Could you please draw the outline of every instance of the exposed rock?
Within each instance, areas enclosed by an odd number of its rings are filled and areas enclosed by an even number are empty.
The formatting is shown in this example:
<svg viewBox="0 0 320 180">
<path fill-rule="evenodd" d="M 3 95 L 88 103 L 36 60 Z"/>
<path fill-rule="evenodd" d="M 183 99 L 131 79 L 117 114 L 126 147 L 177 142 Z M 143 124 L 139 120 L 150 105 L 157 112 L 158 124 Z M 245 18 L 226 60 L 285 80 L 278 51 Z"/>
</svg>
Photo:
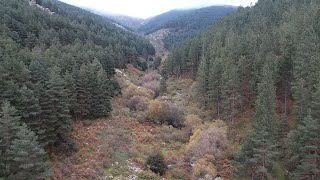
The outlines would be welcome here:
<svg viewBox="0 0 320 180">
<path fill-rule="evenodd" d="M 36 1 L 34 0 L 26 0 L 28 1 L 30 6 L 34 6 L 49 14 L 49 15 L 53 15 L 55 13 L 51 11 L 47 8 L 45 8 L 36 3 Z"/>
</svg>

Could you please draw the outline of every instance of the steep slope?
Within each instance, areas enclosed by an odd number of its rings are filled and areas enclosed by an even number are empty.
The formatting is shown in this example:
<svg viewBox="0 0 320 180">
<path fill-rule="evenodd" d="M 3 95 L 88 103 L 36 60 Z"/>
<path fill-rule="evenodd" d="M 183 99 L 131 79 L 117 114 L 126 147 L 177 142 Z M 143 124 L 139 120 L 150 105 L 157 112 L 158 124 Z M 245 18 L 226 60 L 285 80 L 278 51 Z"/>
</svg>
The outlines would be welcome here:
<svg viewBox="0 0 320 180">
<path fill-rule="evenodd" d="M 198 33 L 207 28 L 222 17 L 236 10 L 236 7 L 228 6 L 211 6 L 206 8 L 186 10 L 178 10 L 170 11 L 166 13 L 160 15 L 153 18 L 148 21 L 137 30 L 146 34 L 150 34 L 161 29 L 170 29 L 170 33 L 166 36 L 165 36 L 163 40 L 165 48 L 169 49 L 175 44 L 179 44 L 183 42 L 187 39 L 194 36 Z"/>
<path fill-rule="evenodd" d="M 197 80 L 197 89 L 199 101 L 203 108 L 210 111 L 213 118 L 220 118 L 229 123 L 229 127 L 234 128 L 240 124 L 252 127 L 245 139 L 239 142 L 240 152 L 234 154 L 235 161 L 238 171 L 234 174 L 244 179 L 282 179 L 286 177 L 290 179 L 316 179 L 320 178 L 319 169 L 319 152 L 311 150 L 320 148 L 319 140 L 315 143 L 320 131 L 319 110 L 319 88 L 320 80 L 318 75 L 320 70 L 319 61 L 320 47 L 319 15 L 320 1 L 280 0 L 276 1 L 270 0 L 261 0 L 253 7 L 241 8 L 235 13 L 222 19 L 206 32 L 187 42 L 183 45 L 172 50 L 170 54 L 163 73 L 168 76 L 182 76 L 189 75 Z M 240 118 L 245 112 L 255 110 L 254 118 L 242 119 Z M 314 161 L 307 154 L 311 155 L 318 160 Z M 242 133 L 233 133 L 237 136 Z"/>
<path fill-rule="evenodd" d="M 117 27 L 103 18 L 76 7 L 53 0 L 0 0 L 0 102 L 1 106 L 0 115 L 0 179 L 29 179 L 47 179 L 47 165 L 44 161 L 45 149 L 48 157 L 56 152 L 60 156 L 66 154 L 70 155 L 78 149 L 71 135 L 73 120 L 90 120 L 108 117 L 112 110 L 111 98 L 119 91 L 117 81 L 113 78 L 116 67 L 123 68 L 128 63 L 137 61 L 143 57 L 152 56 L 155 52 L 153 46 L 146 40 L 135 34 L 130 33 Z M 9 160 L 7 154 L 11 155 Z"/>
</svg>

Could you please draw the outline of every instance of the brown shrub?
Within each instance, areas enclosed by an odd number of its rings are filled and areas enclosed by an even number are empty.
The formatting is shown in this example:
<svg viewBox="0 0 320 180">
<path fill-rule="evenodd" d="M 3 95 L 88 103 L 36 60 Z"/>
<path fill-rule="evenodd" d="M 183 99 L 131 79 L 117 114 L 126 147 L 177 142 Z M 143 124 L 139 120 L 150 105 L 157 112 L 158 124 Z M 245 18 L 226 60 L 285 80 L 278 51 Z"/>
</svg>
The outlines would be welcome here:
<svg viewBox="0 0 320 180">
<path fill-rule="evenodd" d="M 152 71 L 148 73 L 142 78 L 140 83 L 142 84 L 148 82 L 154 81 L 158 81 L 159 83 L 160 77 L 160 76 L 157 71 Z"/>
<path fill-rule="evenodd" d="M 157 123 L 171 125 L 176 128 L 180 128 L 183 127 L 184 123 L 184 114 L 182 110 L 177 106 L 174 104 L 167 102 L 161 102 L 157 100 L 150 102 L 149 110 L 147 115 L 147 119 L 155 123 Z"/>
<path fill-rule="evenodd" d="M 160 180 L 161 178 L 160 176 L 156 174 L 149 170 L 145 171 L 142 171 L 142 172 L 138 174 L 138 178 L 136 179 L 141 180 Z"/>
<path fill-rule="evenodd" d="M 187 127 L 192 129 L 193 130 L 202 125 L 202 119 L 199 118 L 199 116 L 192 114 L 190 116 L 189 114 L 186 118 L 186 119 L 185 123 Z"/>
<path fill-rule="evenodd" d="M 150 101 L 151 100 L 146 97 L 142 96 L 133 96 L 133 97 L 128 100 L 130 101 L 127 101 L 127 107 L 130 108 L 131 111 L 146 111 L 148 109 Z"/>
<path fill-rule="evenodd" d="M 217 159 L 221 160 L 220 159 L 224 158 L 225 153 L 224 153 L 228 148 L 228 141 L 225 127 L 220 123 L 214 123 L 214 124 L 205 129 L 197 129 L 194 133 L 190 140 L 189 145 L 188 143 L 187 149 L 192 156 L 198 158 L 203 156 L 207 154 L 212 155 Z"/>
<path fill-rule="evenodd" d="M 206 155 L 196 161 L 194 164 L 192 173 L 193 179 L 205 178 L 206 179 L 212 179 L 217 175 L 217 171 L 215 165 L 214 167 L 214 162 L 215 160 L 214 156 L 210 155 Z"/>
<path fill-rule="evenodd" d="M 134 96 L 140 96 L 145 97 L 151 99 L 153 99 L 155 96 L 154 92 L 151 90 L 141 87 L 136 86 L 136 85 L 131 84 L 125 89 L 123 94 L 125 98 L 130 99 Z"/>
<path fill-rule="evenodd" d="M 171 125 L 176 128 L 180 128 L 183 127 L 184 123 L 184 113 L 177 105 L 167 102 L 163 102 L 162 105 L 162 107 L 159 119 L 160 119 L 160 123 L 163 124 Z"/>
<path fill-rule="evenodd" d="M 151 121 L 152 122 L 156 123 L 160 122 L 160 114 L 162 110 L 162 104 L 161 102 L 157 100 L 153 100 L 152 102 L 151 100 L 149 107 L 147 115 L 147 119 Z"/>
<path fill-rule="evenodd" d="M 159 81 L 155 80 L 151 81 L 150 81 L 142 83 L 142 84 L 141 86 L 147 89 L 152 90 L 155 94 L 155 96 L 158 96 L 159 94 L 159 89 L 160 89 L 159 85 Z"/>
<path fill-rule="evenodd" d="M 188 142 L 189 138 L 188 135 L 188 131 L 187 129 L 183 129 L 181 130 L 177 129 L 172 126 L 163 125 L 161 131 L 161 139 L 168 143 L 180 141 L 179 142 L 185 143 Z"/>
</svg>

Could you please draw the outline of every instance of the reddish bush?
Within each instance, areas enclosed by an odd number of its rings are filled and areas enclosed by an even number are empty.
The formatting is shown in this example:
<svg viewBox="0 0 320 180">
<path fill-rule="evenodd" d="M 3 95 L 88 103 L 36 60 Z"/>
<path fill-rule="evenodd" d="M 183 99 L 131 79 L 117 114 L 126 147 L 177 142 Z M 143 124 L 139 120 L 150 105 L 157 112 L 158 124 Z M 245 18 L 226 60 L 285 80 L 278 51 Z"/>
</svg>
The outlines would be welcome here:
<svg viewBox="0 0 320 180">
<path fill-rule="evenodd" d="M 158 71 L 152 71 L 146 74 L 145 75 L 142 79 L 141 82 L 141 84 L 152 81 L 159 81 L 160 79 L 160 75 L 156 72 Z"/>
<path fill-rule="evenodd" d="M 142 83 L 142 84 L 141 86 L 147 89 L 154 91 L 156 97 L 157 96 L 159 95 L 159 81 L 155 80 L 152 81 L 146 82 Z"/>
<path fill-rule="evenodd" d="M 125 89 L 123 95 L 124 93 L 124 97 L 125 97 L 129 100 L 134 96 L 140 96 L 145 97 L 149 99 L 153 99 L 155 95 L 153 91 L 142 87 L 139 87 L 135 85 L 132 84 L 130 85 Z"/>
<path fill-rule="evenodd" d="M 130 101 L 127 101 L 127 108 L 128 106 L 131 111 L 144 111 L 148 109 L 150 102 L 150 101 L 147 97 L 141 96 L 133 96 L 133 97 L 128 100 Z"/>
<path fill-rule="evenodd" d="M 188 149 L 193 157 L 197 157 L 198 158 L 203 156 L 207 154 L 209 155 L 213 155 L 216 159 L 220 159 L 224 158 L 224 153 L 227 149 L 228 145 L 228 140 L 226 134 L 226 130 L 224 129 L 225 128 L 213 126 L 203 130 L 198 129 L 196 130 L 191 138 L 190 142 L 188 145 Z"/>
<path fill-rule="evenodd" d="M 176 128 L 180 128 L 183 127 L 184 123 L 184 114 L 182 110 L 177 106 L 174 104 L 167 102 L 161 102 L 156 100 L 156 101 L 151 102 L 148 113 L 147 118 L 151 121 L 157 123 L 171 125 Z"/>
<path fill-rule="evenodd" d="M 163 104 L 162 102 L 162 107 L 159 119 L 160 119 L 160 123 L 163 124 L 171 125 L 176 128 L 180 128 L 183 127 L 184 123 L 184 112 L 179 107 L 174 104 L 168 102 L 164 102 Z"/>
</svg>

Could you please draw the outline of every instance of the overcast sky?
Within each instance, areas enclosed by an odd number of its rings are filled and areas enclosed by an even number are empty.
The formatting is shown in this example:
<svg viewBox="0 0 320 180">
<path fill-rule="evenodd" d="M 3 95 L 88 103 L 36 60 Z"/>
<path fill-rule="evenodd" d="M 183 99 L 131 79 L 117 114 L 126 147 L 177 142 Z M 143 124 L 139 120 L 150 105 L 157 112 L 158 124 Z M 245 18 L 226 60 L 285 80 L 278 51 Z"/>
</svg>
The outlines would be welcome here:
<svg viewBox="0 0 320 180">
<path fill-rule="evenodd" d="M 245 6 L 249 6 L 251 2 L 254 3 L 258 0 L 59 0 L 61 1 L 84 8 L 88 8 L 97 11 L 101 13 L 109 13 L 122 15 L 126 15 L 134 17 L 145 18 L 151 17 L 173 9 L 184 9 L 191 8 L 208 6 L 213 5 L 224 5 Z"/>
</svg>

